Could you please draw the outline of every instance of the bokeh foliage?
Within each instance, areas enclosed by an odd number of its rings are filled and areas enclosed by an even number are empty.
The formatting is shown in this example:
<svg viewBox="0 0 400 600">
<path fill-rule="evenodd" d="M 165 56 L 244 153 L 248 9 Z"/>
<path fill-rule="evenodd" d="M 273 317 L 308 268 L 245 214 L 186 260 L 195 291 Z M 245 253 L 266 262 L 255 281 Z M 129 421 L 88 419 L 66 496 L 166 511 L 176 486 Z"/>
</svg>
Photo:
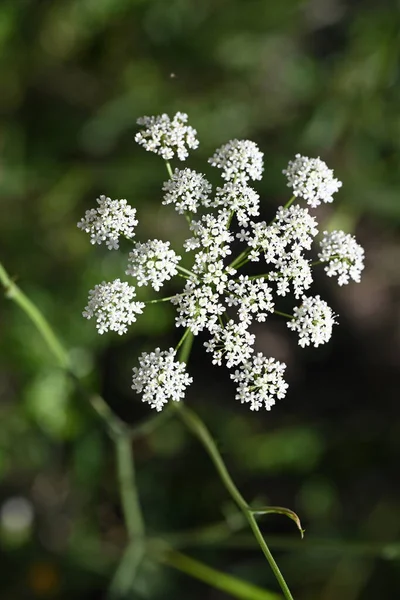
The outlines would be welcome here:
<svg viewBox="0 0 400 600">
<path fill-rule="evenodd" d="M 400 438 L 397 377 L 400 345 L 399 279 L 400 167 L 400 14 L 395 0 L 377 3 L 333 0 L 245 0 L 52 0 L 3 0 L 0 5 L 1 149 L 1 259 L 59 332 L 81 372 L 123 417 L 134 423 L 148 413 L 130 391 L 130 371 L 141 349 L 176 343 L 172 312 L 166 306 L 149 308 L 127 337 L 101 336 L 80 316 L 91 286 L 123 274 L 125 257 L 91 245 L 75 224 L 99 193 L 126 199 L 139 209 L 140 238 L 173 239 L 177 248 L 186 235 L 185 223 L 169 209 L 160 207 L 160 187 L 166 175 L 163 163 L 134 145 L 135 120 L 143 114 L 187 112 L 202 142 L 190 165 L 203 171 L 209 153 L 232 137 L 250 137 L 265 151 L 265 176 L 259 187 L 266 216 L 288 198 L 281 171 L 296 152 L 325 159 L 344 184 L 334 206 L 319 216 L 357 233 L 367 252 L 367 267 L 363 283 L 339 290 L 322 279 L 316 285 L 341 316 L 333 341 L 324 349 L 300 351 L 277 321 L 259 328 L 260 347 L 289 363 L 289 395 L 269 414 L 252 414 L 234 403 L 227 373 L 211 367 L 201 348 L 195 349 L 191 369 L 196 381 L 188 398 L 212 429 L 239 485 L 247 497 L 289 506 L 301 514 L 307 538 L 301 543 L 294 528 L 281 517 L 266 517 L 265 528 L 297 600 L 364 600 L 397 597 L 400 589 L 398 535 L 400 527 L 398 469 Z M 1 598 L 100 598 L 106 589 L 125 540 L 110 444 L 98 423 L 82 403 L 25 316 L 3 298 L 1 302 L 0 455 L 1 546 L 4 552 L 0 580 Z M 148 528 L 154 533 L 204 527 L 221 520 L 235 521 L 235 514 L 204 452 L 173 420 L 136 444 L 140 487 Z M 236 536 L 187 551 L 209 563 L 272 589 L 276 584 L 243 531 Z M 222 598 L 221 593 L 149 563 L 138 584 L 137 598 Z M 35 519 L 24 531 L 10 527 L 13 505 L 6 502 L 21 495 L 32 503 Z"/>
</svg>

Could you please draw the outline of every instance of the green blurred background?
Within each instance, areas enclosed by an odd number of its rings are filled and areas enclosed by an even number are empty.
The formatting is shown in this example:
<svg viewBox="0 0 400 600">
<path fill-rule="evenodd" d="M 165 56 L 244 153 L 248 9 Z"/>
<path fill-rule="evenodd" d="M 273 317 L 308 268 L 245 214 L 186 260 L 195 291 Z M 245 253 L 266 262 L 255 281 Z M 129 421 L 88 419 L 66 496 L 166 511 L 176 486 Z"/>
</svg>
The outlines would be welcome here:
<svg viewBox="0 0 400 600">
<path fill-rule="evenodd" d="M 189 165 L 212 175 L 204 163 L 213 150 L 233 137 L 255 140 L 265 153 L 265 178 L 257 187 L 263 198 L 263 212 L 268 216 L 289 197 L 281 171 L 296 152 L 323 158 L 344 183 L 333 206 L 318 212 L 320 218 L 354 233 L 366 249 L 367 263 L 362 283 L 339 288 L 330 280 L 318 278 L 314 290 L 324 296 L 340 316 L 340 325 L 326 348 L 300 350 L 280 321 L 258 326 L 258 348 L 288 363 L 289 394 L 269 413 L 254 414 L 235 402 L 227 371 L 211 367 L 201 347 L 196 344 L 189 369 L 195 379 L 188 400 L 209 425 L 238 485 L 247 499 L 291 507 L 300 514 L 307 535 L 302 542 L 292 523 L 283 517 L 264 517 L 263 530 L 297 600 L 365 600 L 400 596 L 400 522 L 398 473 L 400 438 L 398 377 L 400 358 L 399 262 L 400 188 L 400 15 L 398 2 L 327 0 L 201 0 L 2 0 L 0 6 L 1 208 L 0 231 L 1 261 L 57 329 L 82 373 L 124 419 L 135 424 L 149 413 L 130 390 L 131 369 L 143 348 L 168 347 L 178 340 L 170 307 L 151 306 L 126 336 L 98 336 L 92 323 L 80 317 L 90 288 L 100 281 L 124 276 L 125 255 L 93 246 L 75 224 L 100 193 L 127 200 L 139 210 L 140 238 L 173 239 L 177 249 L 187 234 L 184 220 L 160 204 L 160 188 L 167 175 L 161 160 L 134 145 L 135 119 L 144 114 L 187 112 L 201 142 Z M 103 598 L 126 541 L 119 501 L 112 444 L 88 408 L 79 399 L 26 316 L 4 298 L 0 301 L 0 587 L 2 600 L 49 598 Z M 237 521 L 235 511 L 202 448 L 174 419 L 135 444 L 140 494 L 150 534 L 208 527 L 211 523 Z M 270 589 L 277 589 L 274 577 L 244 527 L 237 534 L 201 545 L 192 537 L 184 551 L 206 563 Z M 142 571 L 130 598 L 217 600 L 228 596 L 169 569 L 148 563 Z"/>
</svg>

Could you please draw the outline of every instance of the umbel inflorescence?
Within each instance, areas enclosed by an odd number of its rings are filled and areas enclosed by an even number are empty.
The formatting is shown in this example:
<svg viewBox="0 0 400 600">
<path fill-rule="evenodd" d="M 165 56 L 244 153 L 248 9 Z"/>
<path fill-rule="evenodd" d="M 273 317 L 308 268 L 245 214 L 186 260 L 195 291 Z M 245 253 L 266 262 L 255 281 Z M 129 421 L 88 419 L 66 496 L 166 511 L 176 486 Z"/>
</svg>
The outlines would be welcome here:
<svg viewBox="0 0 400 600">
<path fill-rule="evenodd" d="M 251 329 L 254 321 L 265 323 L 272 313 L 284 316 L 290 330 L 297 333 L 299 346 L 324 344 L 329 341 L 336 317 L 324 299 L 308 294 L 313 281 L 313 268 L 322 265 L 328 277 L 336 277 L 340 286 L 359 279 L 363 269 L 364 252 L 353 236 L 340 231 L 319 233 L 316 218 L 309 211 L 322 203 L 330 203 L 341 184 L 322 160 L 296 155 L 283 172 L 293 195 L 270 223 L 257 220 L 261 198 L 250 182 L 261 179 L 263 171 L 263 154 L 254 142 L 247 140 L 232 140 L 217 150 L 208 162 L 221 171 L 222 183 L 214 191 L 204 175 L 188 168 L 171 170 L 170 162 L 166 163 L 170 177 L 162 186 L 164 205 L 170 205 L 187 219 L 190 231 L 182 250 L 191 256 L 191 269 L 180 266 L 181 258 L 168 242 L 155 239 L 135 243 L 127 258 L 126 281 L 102 282 L 89 292 L 89 301 L 82 316 L 96 319 L 98 332 L 102 334 L 111 329 L 122 335 L 143 311 L 147 303 L 136 299 L 137 288 L 148 285 L 158 292 L 165 282 L 178 275 L 186 280 L 182 291 L 168 299 L 176 308 L 176 326 L 186 328 L 182 340 L 190 332 L 195 336 L 202 332 L 208 333 L 204 345 L 214 364 L 225 365 L 232 370 L 231 378 L 237 385 L 236 398 L 254 410 L 264 407 L 268 410 L 286 394 L 285 364 L 254 350 L 255 336 Z M 178 401 L 184 397 L 186 387 L 193 381 L 186 371 L 186 365 L 178 360 L 176 347 L 142 354 L 138 366 L 133 368 L 133 389 L 158 412 L 170 400 Z M 178 113 L 171 119 L 166 115 L 139 118 L 138 123 L 144 127 L 135 137 L 137 143 L 168 161 L 176 157 L 183 162 L 198 145 L 197 132 L 187 124 L 187 114 Z M 136 212 L 125 200 L 113 200 L 101 195 L 97 208 L 88 211 L 77 226 L 90 234 L 92 243 L 105 243 L 110 250 L 119 248 L 120 236 L 132 241 L 137 223 Z M 295 303 L 292 316 L 280 312 L 279 299 L 289 294 L 294 295 Z M 246 275 L 245 268 L 251 262 L 258 264 L 260 275 Z M 313 262 L 309 254 L 314 245 L 318 260 Z M 239 246 L 239 250 L 234 256 L 233 249 Z"/>
</svg>

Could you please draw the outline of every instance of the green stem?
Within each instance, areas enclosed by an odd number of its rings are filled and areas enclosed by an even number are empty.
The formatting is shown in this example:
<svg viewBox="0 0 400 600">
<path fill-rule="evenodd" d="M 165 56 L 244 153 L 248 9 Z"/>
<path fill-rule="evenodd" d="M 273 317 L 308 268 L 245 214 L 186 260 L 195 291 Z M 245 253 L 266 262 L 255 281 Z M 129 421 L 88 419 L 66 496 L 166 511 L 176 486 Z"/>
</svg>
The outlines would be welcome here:
<svg viewBox="0 0 400 600">
<path fill-rule="evenodd" d="M 129 436 L 121 434 L 114 437 L 116 453 L 118 476 L 123 511 L 128 533 L 129 539 L 134 539 L 137 544 L 143 546 L 143 540 L 145 532 L 145 528 L 137 493 L 135 477 L 132 444 Z"/>
<path fill-rule="evenodd" d="M 165 161 L 166 167 L 170 178 L 174 177 L 173 176 L 173 173 L 171 165 L 169 161 Z"/>
<path fill-rule="evenodd" d="M 171 549 L 167 549 L 162 552 L 158 551 L 157 555 L 159 561 L 203 582 L 208 584 L 214 588 L 221 590 L 235 598 L 246 600 L 281 600 L 281 596 L 268 590 L 263 589 L 250 583 L 237 578 L 231 575 L 217 570 L 205 564 L 186 555 Z"/>
<path fill-rule="evenodd" d="M 157 303 L 170 301 L 176 297 L 176 295 L 174 295 L 172 296 L 163 298 L 155 299 L 144 301 L 143 300 L 144 304 L 153 304 Z"/>
<path fill-rule="evenodd" d="M 291 320 L 294 318 L 293 315 L 276 310 L 274 310 L 274 314 L 281 316 L 282 316 Z"/>
<path fill-rule="evenodd" d="M 177 266 L 177 270 L 187 275 L 192 279 L 193 279 L 193 277 L 196 277 L 197 280 L 197 278 L 191 271 L 185 268 L 178 265 Z"/>
<path fill-rule="evenodd" d="M 222 481 L 228 492 L 246 518 L 261 549 L 265 556 L 281 588 L 286 600 L 294 600 L 284 578 L 269 549 L 264 539 L 253 514 L 250 508 L 233 481 L 218 450 L 213 438 L 203 422 L 192 410 L 184 406 L 183 403 L 174 403 L 174 407 L 185 424 L 200 441 L 209 455 Z"/>
<path fill-rule="evenodd" d="M 286 209 L 290 207 L 294 201 L 296 197 L 293 195 L 289 200 L 284 206 L 283 208 Z"/>
<path fill-rule="evenodd" d="M 60 343 L 49 324 L 42 314 L 30 299 L 26 296 L 9 276 L 0 262 L 0 281 L 5 289 L 5 295 L 16 303 L 31 320 L 39 331 L 58 361 L 60 367 L 66 370 L 70 370 L 68 354 Z"/>
<path fill-rule="evenodd" d="M 11 279 L 0 262 L 0 280 L 6 291 L 6 296 L 15 302 L 28 316 L 44 339 L 55 356 L 61 368 L 65 370 L 71 377 L 80 393 L 88 399 L 92 407 L 101 418 L 106 425 L 110 436 L 115 443 L 121 499 L 129 537 L 137 536 L 139 547 L 143 544 L 144 526 L 135 484 L 132 449 L 127 426 L 116 416 L 101 396 L 87 392 L 71 368 L 67 353 L 58 339 L 51 326 L 42 313 Z"/>
</svg>

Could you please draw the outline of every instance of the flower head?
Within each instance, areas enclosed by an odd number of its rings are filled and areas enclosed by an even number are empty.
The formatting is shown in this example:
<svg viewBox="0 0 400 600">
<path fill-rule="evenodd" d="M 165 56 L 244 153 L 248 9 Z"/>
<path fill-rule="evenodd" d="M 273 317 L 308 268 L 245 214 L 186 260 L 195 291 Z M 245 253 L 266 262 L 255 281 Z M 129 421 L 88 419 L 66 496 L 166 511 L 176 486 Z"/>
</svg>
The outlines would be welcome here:
<svg viewBox="0 0 400 600">
<path fill-rule="evenodd" d="M 208 161 L 211 165 L 221 169 L 223 179 L 230 181 L 245 183 L 248 179 L 257 180 L 261 180 L 263 169 L 263 154 L 254 142 L 247 140 L 239 140 L 235 139 L 230 141 L 217 150 L 212 157 Z"/>
<path fill-rule="evenodd" d="M 162 284 L 167 280 L 171 279 L 177 272 L 176 264 L 182 259 L 170 247 L 170 243 L 154 239 L 144 243 L 136 243 L 133 250 L 129 253 L 127 274 L 137 278 L 138 287 L 149 284 L 157 291 L 161 288 Z"/>
<path fill-rule="evenodd" d="M 144 126 L 146 128 L 135 135 L 135 141 L 146 149 L 159 155 L 166 160 L 171 160 L 176 153 L 179 160 L 184 161 L 188 156 L 188 152 L 187 148 L 194 149 L 198 147 L 199 143 L 196 137 L 197 131 L 186 123 L 189 117 L 185 113 L 177 112 L 172 120 L 166 113 L 158 116 L 145 116 L 138 119 L 137 123 Z"/>
<path fill-rule="evenodd" d="M 179 170 L 175 169 L 171 179 L 164 183 L 162 189 L 166 192 L 162 204 L 166 205 L 173 203 L 177 212 L 183 215 L 186 211 L 196 213 L 199 206 L 203 205 L 206 206 L 209 200 L 208 196 L 211 192 L 212 186 L 203 175 L 192 170 L 188 169 Z"/>
<path fill-rule="evenodd" d="M 364 249 L 360 246 L 352 235 L 346 234 L 342 231 L 333 231 L 329 233 L 324 231 L 322 242 L 320 242 L 321 252 L 317 255 L 322 262 L 329 262 L 325 267 L 326 274 L 330 277 L 338 277 L 338 285 L 348 284 L 350 279 L 359 282 L 364 268 Z"/>
<path fill-rule="evenodd" d="M 249 359 L 254 350 L 253 347 L 255 336 L 247 331 L 246 326 L 242 323 L 235 323 L 232 319 L 225 325 L 216 325 L 210 340 L 205 342 L 204 345 L 207 351 L 213 353 L 213 363 L 221 366 L 223 357 L 226 361 L 228 368 L 238 365 Z"/>
<path fill-rule="evenodd" d="M 303 296 L 302 300 L 302 304 L 294 309 L 294 318 L 287 323 L 288 328 L 299 333 L 299 345 L 303 347 L 307 346 L 311 344 L 316 347 L 329 341 L 332 334 L 332 326 L 336 323 L 334 313 L 327 303 L 318 296 L 310 297 Z"/>
<path fill-rule="evenodd" d="M 315 208 L 323 202 L 330 203 L 334 200 L 332 196 L 342 186 L 342 182 L 333 177 L 333 171 L 327 167 L 326 163 L 318 158 L 310 158 L 296 154 L 295 160 L 289 162 L 288 167 L 282 173 L 286 175 L 288 182 L 287 186 L 293 188 L 293 192 L 294 196 L 304 198 L 311 207 Z"/>
<path fill-rule="evenodd" d="M 259 322 L 264 322 L 267 317 L 267 313 L 273 312 L 274 306 L 272 291 L 267 281 L 256 279 L 251 279 L 247 276 L 241 275 L 236 281 L 231 279 L 228 284 L 227 302 L 228 306 L 234 306 L 238 307 L 238 315 L 241 322 L 248 326 L 254 318 Z"/>
<path fill-rule="evenodd" d="M 226 309 L 221 302 L 220 295 L 209 285 L 188 280 L 182 293 L 175 296 L 170 302 L 176 306 L 177 313 L 176 322 L 176 326 L 189 327 L 192 333 L 196 335 L 205 328 L 212 332 L 218 321 L 218 317 L 224 313 Z"/>
<path fill-rule="evenodd" d="M 275 403 L 275 398 L 281 399 L 285 397 L 288 386 L 283 377 L 286 367 L 285 363 L 281 363 L 273 358 L 266 358 L 262 353 L 258 353 L 243 364 L 231 375 L 231 379 L 238 384 L 237 389 L 236 398 L 242 403 L 250 403 L 250 410 L 257 411 L 264 406 L 266 410 L 270 410 Z"/>
<path fill-rule="evenodd" d="M 258 216 L 259 212 L 259 194 L 252 188 L 245 183 L 228 181 L 222 188 L 217 188 L 214 200 L 209 202 L 209 206 L 216 207 L 222 207 L 231 212 L 235 212 L 238 223 L 243 227 L 248 227 L 250 217 Z"/>
<path fill-rule="evenodd" d="M 114 331 L 121 335 L 127 332 L 127 326 L 135 322 L 138 314 L 142 313 L 145 306 L 143 302 L 136 302 L 131 300 L 136 296 L 135 288 L 117 278 L 115 281 L 109 283 L 103 282 L 95 287 L 94 289 L 89 291 L 89 301 L 83 313 L 84 318 L 90 319 L 95 316 L 96 318 L 96 324 L 99 334 L 102 334 L 109 330 Z"/>
<path fill-rule="evenodd" d="M 175 360 L 176 352 L 172 347 L 167 351 L 161 351 L 159 347 L 153 352 L 143 352 L 139 359 L 139 367 L 133 367 L 133 373 L 132 388 L 138 393 L 143 393 L 142 401 L 149 403 L 151 408 L 161 411 L 163 407 L 169 400 L 178 401 L 184 398 L 186 387 L 192 383 L 193 379 L 186 372 L 186 364 Z"/>
<path fill-rule="evenodd" d="M 104 241 L 109 249 L 119 249 L 119 238 L 121 235 L 130 239 L 135 235 L 134 228 L 138 223 L 136 219 L 136 210 L 128 205 L 126 199 L 117 200 L 113 200 L 102 194 L 97 200 L 99 207 L 86 211 L 84 216 L 78 224 L 78 228 L 90 234 L 92 244 L 102 244 Z"/>
</svg>

